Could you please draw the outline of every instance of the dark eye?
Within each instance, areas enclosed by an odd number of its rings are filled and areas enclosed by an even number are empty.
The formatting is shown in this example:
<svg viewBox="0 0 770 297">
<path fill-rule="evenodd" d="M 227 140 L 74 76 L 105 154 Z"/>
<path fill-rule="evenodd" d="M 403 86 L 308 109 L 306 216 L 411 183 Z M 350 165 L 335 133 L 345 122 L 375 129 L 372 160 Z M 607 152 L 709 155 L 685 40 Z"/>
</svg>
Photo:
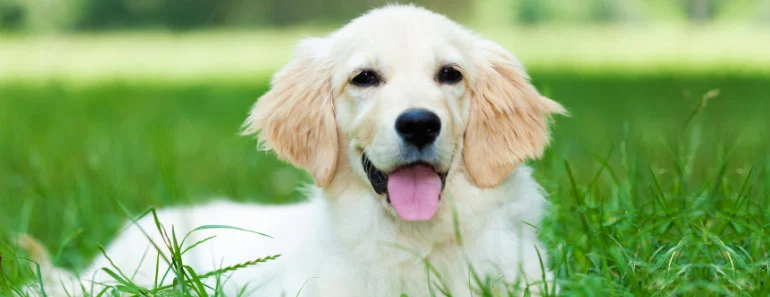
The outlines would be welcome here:
<svg viewBox="0 0 770 297">
<path fill-rule="evenodd" d="M 354 77 L 351 81 L 351 83 L 357 86 L 362 87 L 366 87 L 378 85 L 380 83 L 380 79 L 376 72 L 369 70 L 364 70 Z"/>
<path fill-rule="evenodd" d="M 446 84 L 453 84 L 458 82 L 462 80 L 462 73 L 456 69 L 450 66 L 443 66 L 439 71 L 437 77 L 439 83 Z"/>
</svg>

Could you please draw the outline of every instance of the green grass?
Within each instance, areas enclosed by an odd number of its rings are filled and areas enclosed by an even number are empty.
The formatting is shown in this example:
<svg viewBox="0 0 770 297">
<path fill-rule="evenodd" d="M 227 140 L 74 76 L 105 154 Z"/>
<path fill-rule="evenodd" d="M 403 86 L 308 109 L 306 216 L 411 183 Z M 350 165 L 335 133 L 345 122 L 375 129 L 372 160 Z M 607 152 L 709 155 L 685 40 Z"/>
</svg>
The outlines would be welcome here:
<svg viewBox="0 0 770 297">
<path fill-rule="evenodd" d="M 535 85 L 571 110 L 571 118 L 556 117 L 553 145 L 543 160 L 533 162 L 537 178 L 550 194 L 551 207 L 541 232 L 564 296 L 770 296 L 770 237 L 766 230 L 770 225 L 770 118 L 770 77 L 739 75 L 608 75 L 534 70 Z M 267 88 L 263 77 L 232 80 L 199 80 L 176 82 L 136 82 L 104 81 L 87 85 L 72 84 L 68 81 L 7 81 L 0 85 L 0 227 L 5 232 L 26 232 L 43 241 L 53 253 L 57 264 L 70 268 L 82 268 L 98 253 L 97 244 L 107 244 L 127 217 L 120 204 L 136 215 L 150 205 L 161 206 L 195 203 L 218 197 L 254 202 L 287 203 L 303 199 L 296 188 L 309 180 L 307 175 L 255 149 L 255 140 L 238 136 L 239 127 L 254 99 Z M 18 287 L 20 278 L 29 279 L 24 261 L 10 242 L 0 243 L 1 265 L 0 288 Z M 715 88 L 721 93 L 701 108 L 702 95 Z M 479 296 L 496 296 L 492 291 Z"/>
</svg>

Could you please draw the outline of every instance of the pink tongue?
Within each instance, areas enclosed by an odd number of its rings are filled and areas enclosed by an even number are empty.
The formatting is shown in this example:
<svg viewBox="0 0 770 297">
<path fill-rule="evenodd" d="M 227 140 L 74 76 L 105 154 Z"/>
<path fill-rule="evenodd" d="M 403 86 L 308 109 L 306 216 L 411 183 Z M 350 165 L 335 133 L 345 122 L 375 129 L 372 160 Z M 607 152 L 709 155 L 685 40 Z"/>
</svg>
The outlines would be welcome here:
<svg viewBox="0 0 770 297">
<path fill-rule="evenodd" d="M 419 164 L 400 169 L 390 174 L 388 180 L 388 194 L 392 204 L 395 209 L 397 214 L 405 221 L 421 221 L 430 220 L 436 213 L 438 206 L 441 189 L 441 181 L 439 176 L 430 166 Z"/>
</svg>

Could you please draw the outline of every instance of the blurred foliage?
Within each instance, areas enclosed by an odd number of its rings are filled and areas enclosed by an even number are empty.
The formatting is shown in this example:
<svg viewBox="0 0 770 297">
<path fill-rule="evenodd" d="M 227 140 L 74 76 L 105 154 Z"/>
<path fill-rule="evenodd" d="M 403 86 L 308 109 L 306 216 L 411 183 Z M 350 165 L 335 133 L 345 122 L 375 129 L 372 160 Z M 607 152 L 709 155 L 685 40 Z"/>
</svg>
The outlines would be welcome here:
<svg viewBox="0 0 770 297">
<path fill-rule="evenodd" d="M 281 26 L 308 23 L 340 22 L 354 17 L 371 8 L 384 5 L 390 2 L 383 0 L 368 0 L 364 1 L 346 0 L 160 0 L 76 0 L 66 1 L 38 0 L 0 0 L 0 28 L 7 29 L 51 30 L 102 30 L 136 28 L 166 28 L 174 30 L 186 30 L 204 27 L 242 27 Z M 470 14 L 471 0 L 450 1 L 430 0 L 418 0 L 413 3 L 462 19 Z"/>
<path fill-rule="evenodd" d="M 383 0 L 141 0 L 0 0 L 0 31 L 64 31 L 163 28 L 174 30 L 188 30 L 206 27 L 277 27 L 311 23 L 316 24 L 330 23 L 339 24 L 368 10 L 392 2 Z M 430 0 L 416 0 L 411 2 L 448 15 L 460 21 L 480 20 L 489 22 L 490 14 L 499 14 L 498 10 L 508 11 L 502 19 L 493 19 L 497 23 L 508 23 L 535 24 L 549 22 L 608 23 L 624 22 L 679 21 L 705 22 L 727 19 L 739 19 L 754 22 L 770 22 L 770 0 L 576 0 L 572 1 L 550 0 L 462 0 L 452 1 Z"/>
<path fill-rule="evenodd" d="M 565 22 L 591 22 L 595 23 L 612 22 L 640 22 L 684 20 L 697 23 L 726 20 L 732 21 L 740 19 L 752 22 L 768 21 L 770 14 L 770 1 L 764 0 L 743 0 L 739 1 L 719 0 L 590 0 L 570 1 L 548 0 L 519 0 L 509 2 L 514 3 L 513 8 L 516 13 L 516 18 L 520 23 L 529 24 L 558 21 Z"/>
</svg>

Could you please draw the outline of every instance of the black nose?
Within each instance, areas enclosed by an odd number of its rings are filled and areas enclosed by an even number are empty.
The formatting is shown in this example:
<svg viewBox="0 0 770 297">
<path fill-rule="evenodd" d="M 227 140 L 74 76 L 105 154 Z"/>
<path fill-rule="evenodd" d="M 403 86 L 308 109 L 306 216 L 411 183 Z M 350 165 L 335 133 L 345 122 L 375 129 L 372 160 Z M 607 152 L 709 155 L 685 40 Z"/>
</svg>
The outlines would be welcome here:
<svg viewBox="0 0 770 297">
<path fill-rule="evenodd" d="M 430 111 L 422 109 L 410 109 L 401 114 L 397 119 L 395 125 L 397 131 L 403 140 L 414 145 L 419 149 L 429 144 L 433 143 L 439 134 L 441 127 L 441 122 L 438 116 L 434 113 Z"/>
</svg>

